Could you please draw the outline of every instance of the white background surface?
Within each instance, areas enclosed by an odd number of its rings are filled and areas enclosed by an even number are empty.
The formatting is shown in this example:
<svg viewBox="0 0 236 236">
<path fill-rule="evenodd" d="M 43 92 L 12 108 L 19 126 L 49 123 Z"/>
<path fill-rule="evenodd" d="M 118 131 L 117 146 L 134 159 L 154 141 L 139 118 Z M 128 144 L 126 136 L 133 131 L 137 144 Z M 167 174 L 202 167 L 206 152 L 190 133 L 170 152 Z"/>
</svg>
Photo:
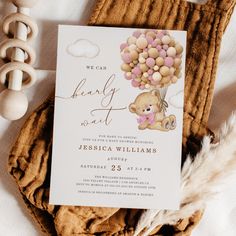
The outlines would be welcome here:
<svg viewBox="0 0 236 236">
<path fill-rule="evenodd" d="M 21 127 L 25 120 L 32 110 L 36 108 L 49 94 L 54 86 L 56 58 L 56 37 L 58 24 L 85 24 L 94 4 L 95 0 L 40 0 L 36 7 L 32 11 L 32 16 L 38 21 L 40 33 L 34 46 L 37 50 L 38 60 L 36 64 L 38 75 L 38 80 L 35 86 L 26 91 L 30 101 L 30 108 L 27 114 L 23 119 L 13 122 L 8 122 L 0 117 L 0 236 L 37 236 L 41 235 L 38 228 L 28 215 L 15 183 L 7 172 L 7 161 L 9 152 L 11 147 L 14 143 Z M 209 124 L 212 129 L 217 129 L 221 123 L 225 120 L 236 107 L 236 26 L 236 12 L 235 11 L 232 19 L 223 39 L 219 63 L 215 93 Z M 224 235 L 231 236 L 236 236 L 236 194 L 235 185 L 236 181 L 232 181 L 224 192 L 209 203 L 203 219 L 198 227 L 193 231 L 193 236 L 220 236 Z M 5 0 L 0 0 L 0 18 L 15 9 Z M 0 86 L 0 92 L 4 87 Z"/>
</svg>

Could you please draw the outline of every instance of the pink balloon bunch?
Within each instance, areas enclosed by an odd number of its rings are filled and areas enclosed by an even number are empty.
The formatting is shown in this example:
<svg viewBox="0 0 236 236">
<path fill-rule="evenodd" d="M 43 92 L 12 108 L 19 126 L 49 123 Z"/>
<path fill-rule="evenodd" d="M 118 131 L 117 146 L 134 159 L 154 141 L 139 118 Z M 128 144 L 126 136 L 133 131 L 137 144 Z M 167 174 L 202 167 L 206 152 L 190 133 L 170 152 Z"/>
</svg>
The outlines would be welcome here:
<svg viewBox="0 0 236 236">
<path fill-rule="evenodd" d="M 133 87 L 137 87 L 141 89 L 152 89 L 166 87 L 173 83 L 176 83 L 181 76 L 181 71 L 182 57 L 183 47 L 172 37 L 168 31 L 164 30 L 136 30 L 133 35 L 128 38 L 126 43 L 120 44 L 121 56 L 123 63 L 120 68 L 126 73 L 124 75 L 127 80 L 130 80 Z"/>
</svg>

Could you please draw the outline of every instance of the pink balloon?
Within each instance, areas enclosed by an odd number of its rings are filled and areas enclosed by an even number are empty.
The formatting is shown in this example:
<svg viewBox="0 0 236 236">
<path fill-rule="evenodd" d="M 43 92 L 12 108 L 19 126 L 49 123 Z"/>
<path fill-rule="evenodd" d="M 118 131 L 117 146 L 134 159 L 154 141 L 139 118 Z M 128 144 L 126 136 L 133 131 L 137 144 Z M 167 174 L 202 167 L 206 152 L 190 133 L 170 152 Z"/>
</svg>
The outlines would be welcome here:
<svg viewBox="0 0 236 236">
<path fill-rule="evenodd" d="M 163 45 L 163 49 L 167 50 L 169 47 L 168 45 Z"/>
<path fill-rule="evenodd" d="M 138 87 L 142 90 L 146 88 L 145 87 L 144 85 L 140 85 L 140 87 Z"/>
<path fill-rule="evenodd" d="M 133 73 L 137 76 L 141 74 L 141 71 L 139 67 L 137 65 L 136 67 L 132 69 L 132 73 Z"/>
<path fill-rule="evenodd" d="M 155 40 L 151 43 L 152 47 L 156 47 L 157 45 L 157 40 L 156 42 Z"/>
<path fill-rule="evenodd" d="M 164 58 L 166 57 L 166 52 L 163 48 L 161 51 L 160 49 L 160 56 Z"/>
<path fill-rule="evenodd" d="M 140 83 L 135 80 L 132 80 L 131 83 L 133 87 L 139 87 Z"/>
<path fill-rule="evenodd" d="M 149 36 L 146 36 L 146 37 L 148 44 L 151 44 L 153 42 L 153 38 Z"/>
<path fill-rule="evenodd" d="M 128 76 L 127 75 L 125 72 L 124 77 L 125 75 L 125 79 L 130 80 L 132 79 L 132 75 Z"/>
<path fill-rule="evenodd" d="M 173 66 L 174 62 L 173 58 L 171 57 L 166 57 L 164 60 L 164 64 L 169 67 Z"/>
<path fill-rule="evenodd" d="M 151 68 L 155 65 L 155 60 L 152 58 L 147 58 L 146 61 L 147 66 Z"/>
<path fill-rule="evenodd" d="M 165 35 L 161 32 L 158 32 L 156 36 L 158 38 L 163 39 L 161 38 Z"/>
<path fill-rule="evenodd" d="M 122 43 L 120 46 L 120 50 L 123 51 L 123 49 L 124 49 L 129 45 L 126 43 Z"/>
<path fill-rule="evenodd" d="M 138 31 L 133 32 L 133 36 L 137 38 L 142 34 L 140 31 L 141 30 L 136 30 Z"/>
<path fill-rule="evenodd" d="M 132 61 L 132 59 L 129 53 L 123 53 L 122 56 L 122 60 L 126 63 L 131 63 Z"/>
</svg>

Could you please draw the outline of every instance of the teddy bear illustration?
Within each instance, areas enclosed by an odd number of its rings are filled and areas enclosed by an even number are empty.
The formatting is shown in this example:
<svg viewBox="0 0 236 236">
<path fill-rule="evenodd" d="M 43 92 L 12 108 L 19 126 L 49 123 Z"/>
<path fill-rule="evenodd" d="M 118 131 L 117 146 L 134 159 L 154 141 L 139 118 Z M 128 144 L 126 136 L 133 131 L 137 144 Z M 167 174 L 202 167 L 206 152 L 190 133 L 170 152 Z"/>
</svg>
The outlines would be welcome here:
<svg viewBox="0 0 236 236">
<path fill-rule="evenodd" d="M 148 129 L 154 130 L 167 131 L 175 129 L 176 125 L 176 117 L 173 115 L 166 116 L 165 112 L 168 106 L 167 102 L 162 99 L 159 91 L 157 90 L 153 90 L 151 91 L 142 93 L 137 96 L 134 102 L 129 105 L 129 111 L 136 114 L 140 117 L 137 119 L 139 126 L 137 127 L 141 130 Z"/>
</svg>

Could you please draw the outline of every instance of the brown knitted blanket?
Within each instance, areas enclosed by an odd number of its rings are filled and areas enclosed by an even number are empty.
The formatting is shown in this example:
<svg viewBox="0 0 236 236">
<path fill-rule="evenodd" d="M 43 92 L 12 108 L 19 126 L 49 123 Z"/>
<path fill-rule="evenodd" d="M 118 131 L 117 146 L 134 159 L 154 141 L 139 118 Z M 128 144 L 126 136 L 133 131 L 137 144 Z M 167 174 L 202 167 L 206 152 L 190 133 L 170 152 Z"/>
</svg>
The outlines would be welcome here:
<svg viewBox="0 0 236 236">
<path fill-rule="evenodd" d="M 89 22 L 90 25 L 125 26 L 149 28 L 187 30 L 187 54 L 185 88 L 184 124 L 183 139 L 183 162 L 187 153 L 195 153 L 199 149 L 202 136 L 208 133 L 207 124 L 212 98 L 221 39 L 224 31 L 228 23 L 235 4 L 236 0 L 210 0 L 204 5 L 190 3 L 184 0 L 99 0 L 97 3 Z M 49 235 L 60 235 L 64 236 L 79 235 L 133 235 L 136 224 L 143 210 L 109 208 L 56 206 L 48 205 L 49 184 L 50 171 L 54 102 L 53 96 L 40 106 L 29 118 L 22 129 L 18 139 L 11 152 L 9 159 L 9 171 L 16 181 L 22 194 L 26 204 L 35 220 L 40 224 L 42 231 Z M 187 219 L 180 219 L 176 225 L 161 225 L 154 230 L 151 235 L 180 235 L 185 236 L 190 235 L 193 228 L 200 220 L 202 209 Z"/>
</svg>

